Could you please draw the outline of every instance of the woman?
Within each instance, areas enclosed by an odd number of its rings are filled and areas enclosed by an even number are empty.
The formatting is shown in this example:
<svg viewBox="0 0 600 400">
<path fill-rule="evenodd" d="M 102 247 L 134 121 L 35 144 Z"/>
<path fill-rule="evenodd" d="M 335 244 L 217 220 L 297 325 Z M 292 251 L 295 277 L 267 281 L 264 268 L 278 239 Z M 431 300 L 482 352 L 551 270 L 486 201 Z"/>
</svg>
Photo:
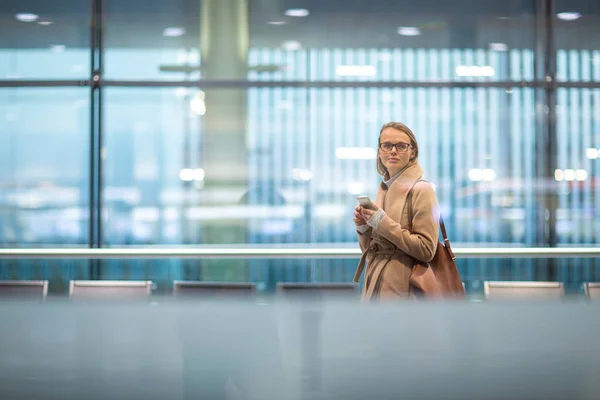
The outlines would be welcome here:
<svg viewBox="0 0 600 400">
<path fill-rule="evenodd" d="M 367 265 L 362 296 L 363 301 L 399 299 L 413 297 L 418 294 L 418 290 L 410 285 L 409 281 L 415 260 L 426 262 L 432 261 L 437 248 L 439 224 L 439 211 L 435 193 L 431 185 L 421 179 L 423 171 L 418 162 L 418 144 L 412 131 L 402 123 L 391 122 L 384 125 L 380 132 L 378 144 L 377 169 L 383 179 L 374 202 L 377 210 L 373 211 L 360 206 L 356 207 L 354 216 L 359 242 L 363 255 L 355 275 L 356 283 L 360 279 L 366 261 Z M 412 207 L 406 206 L 407 198 L 412 201 Z M 432 273 L 429 279 L 436 279 Z"/>
</svg>

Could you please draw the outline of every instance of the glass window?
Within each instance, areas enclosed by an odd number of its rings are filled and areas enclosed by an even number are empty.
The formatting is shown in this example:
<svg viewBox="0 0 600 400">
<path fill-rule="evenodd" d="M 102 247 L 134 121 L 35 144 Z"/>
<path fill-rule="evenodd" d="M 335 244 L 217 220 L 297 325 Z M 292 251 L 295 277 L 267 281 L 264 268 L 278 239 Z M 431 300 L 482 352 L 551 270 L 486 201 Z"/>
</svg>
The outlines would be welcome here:
<svg viewBox="0 0 600 400">
<path fill-rule="evenodd" d="M 600 81 L 600 3 L 593 1 L 574 1 L 556 0 L 555 33 L 557 52 L 557 80 L 562 81 Z"/>
<path fill-rule="evenodd" d="M 184 89 L 110 89 L 106 93 L 106 138 L 104 203 L 106 207 L 105 242 L 112 244 L 147 243 L 255 243 L 354 242 L 355 237 L 351 215 L 358 194 L 374 195 L 380 179 L 375 168 L 377 138 L 381 124 L 394 120 L 404 121 L 417 135 L 420 147 L 420 161 L 426 172 L 426 178 L 434 183 L 453 240 L 459 242 L 535 244 L 534 231 L 528 229 L 535 198 L 534 152 L 535 146 L 533 89 L 310 89 L 260 88 L 247 90 L 211 89 L 204 91 Z M 247 105 L 221 112 L 223 98 Z M 224 230 L 219 239 L 210 236 L 218 225 Z M 243 230 L 246 234 L 236 237 L 235 229 Z M 244 121 L 248 123 L 231 124 L 227 121 Z"/>
<path fill-rule="evenodd" d="M 272 81 L 283 80 L 342 81 L 479 81 L 524 80 L 533 78 L 533 1 L 517 0 L 499 3 L 491 0 L 475 2 L 463 0 L 445 3 L 429 0 L 419 2 L 354 0 L 349 2 L 313 1 L 291 3 L 287 1 L 248 1 L 248 8 L 236 0 L 149 3 L 141 10 L 134 1 L 107 0 L 106 5 L 106 78 L 111 79 L 166 80 L 221 79 Z"/>
<path fill-rule="evenodd" d="M 90 76 L 90 1 L 60 0 L 37 1 L 33 0 L 3 0 L 0 4 L 0 79 L 24 80 L 29 79 L 84 79 Z"/>
<path fill-rule="evenodd" d="M 89 91 L 84 89 L 25 88 L 21 89 L 0 89 L 0 187 L 0 243 L 4 246 L 28 246 L 70 244 L 87 244 L 89 214 L 89 134 L 90 120 Z"/>
</svg>

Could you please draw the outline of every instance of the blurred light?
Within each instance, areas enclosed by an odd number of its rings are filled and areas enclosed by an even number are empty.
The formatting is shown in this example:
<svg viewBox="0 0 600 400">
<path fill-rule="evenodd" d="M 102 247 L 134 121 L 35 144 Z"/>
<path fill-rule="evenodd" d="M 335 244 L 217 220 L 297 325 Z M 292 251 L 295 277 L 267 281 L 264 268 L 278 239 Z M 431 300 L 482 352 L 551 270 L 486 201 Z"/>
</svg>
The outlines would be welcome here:
<svg viewBox="0 0 600 400">
<path fill-rule="evenodd" d="M 159 221 L 160 210 L 156 207 L 135 207 L 132 211 L 132 217 L 135 221 L 154 222 Z"/>
<path fill-rule="evenodd" d="M 506 93 L 508 94 L 512 94 L 513 93 L 513 89 L 506 89 Z"/>
<path fill-rule="evenodd" d="M 456 73 L 458 76 L 469 77 L 476 77 L 483 76 L 490 77 L 495 75 L 495 70 L 490 66 L 460 66 L 456 68 Z"/>
<path fill-rule="evenodd" d="M 292 178 L 297 181 L 309 181 L 312 179 L 313 175 L 311 171 L 307 169 L 295 168 L 293 169 L 292 170 Z"/>
<path fill-rule="evenodd" d="M 204 170 L 200 168 L 197 168 L 193 170 L 193 179 L 196 181 L 203 181 L 205 177 L 205 172 Z"/>
<path fill-rule="evenodd" d="M 503 52 L 508 50 L 508 48 L 507 44 L 503 43 L 490 43 L 489 46 L 490 50 L 494 51 Z"/>
<path fill-rule="evenodd" d="M 293 230 L 293 221 L 289 220 L 267 220 L 263 222 L 261 229 L 262 233 L 268 235 L 277 235 L 289 233 Z"/>
<path fill-rule="evenodd" d="M 289 9 L 285 11 L 285 15 L 287 16 L 294 17 L 306 17 L 310 14 L 309 10 L 302 8 L 292 8 L 294 9 Z"/>
<path fill-rule="evenodd" d="M 190 109 L 195 113 L 198 115 L 205 115 L 206 111 L 205 97 L 205 93 L 203 91 L 199 91 L 190 102 Z"/>
<path fill-rule="evenodd" d="M 480 169 L 470 169 L 468 175 L 470 180 L 473 181 L 481 181 L 483 178 L 483 171 Z"/>
<path fill-rule="evenodd" d="M 287 23 L 284 21 L 271 21 L 269 22 L 268 23 L 268 24 L 273 25 L 284 25 Z"/>
<path fill-rule="evenodd" d="M 600 65 L 600 57 L 596 56 L 597 57 L 593 57 L 592 60 L 591 59 L 593 65 L 598 66 Z"/>
<path fill-rule="evenodd" d="M 282 100 L 277 104 L 277 108 L 283 110 L 291 110 L 294 108 L 294 104 L 292 101 L 288 100 Z"/>
<path fill-rule="evenodd" d="M 575 179 L 578 181 L 585 181 L 588 177 L 588 173 L 586 170 L 582 169 L 577 169 L 575 172 Z"/>
<path fill-rule="evenodd" d="M 143 181 L 152 181 L 156 179 L 158 175 L 158 170 L 156 165 L 150 162 L 143 162 L 135 165 L 134 168 L 134 176 L 136 180 Z"/>
<path fill-rule="evenodd" d="M 167 221 L 175 221 L 180 218 L 179 217 L 179 211 L 177 208 L 173 207 L 168 207 L 163 210 L 163 218 Z"/>
<path fill-rule="evenodd" d="M 359 195 L 363 193 L 365 188 L 364 184 L 360 182 L 352 182 L 348 184 L 348 192 L 351 194 L 355 195 Z"/>
<path fill-rule="evenodd" d="M 564 172 L 564 180 L 567 181 L 571 181 L 575 180 L 576 173 L 575 172 L 573 169 L 565 169 Z"/>
<path fill-rule="evenodd" d="M 11 122 L 17 121 L 19 116 L 16 112 L 8 112 L 10 113 L 5 114 L 6 121 Z"/>
<path fill-rule="evenodd" d="M 556 169 L 554 173 L 555 180 L 560 182 L 564 180 L 564 174 L 563 170 L 559 169 Z"/>
<path fill-rule="evenodd" d="M 51 47 L 51 51 L 54 53 L 62 53 L 65 51 L 66 47 L 67 46 L 61 45 L 52 45 Z"/>
<path fill-rule="evenodd" d="M 39 21 L 38 24 L 43 26 L 47 26 L 52 24 L 55 22 L 49 21 Z"/>
<path fill-rule="evenodd" d="M 394 96 L 392 92 L 390 91 L 386 91 L 382 93 L 381 97 L 381 101 L 385 103 L 392 103 L 394 100 Z"/>
<path fill-rule="evenodd" d="M 586 150 L 586 155 L 588 159 L 593 160 L 598 158 L 600 153 L 599 149 L 593 148 L 589 148 L 587 149 Z"/>
<path fill-rule="evenodd" d="M 408 36 L 417 36 L 421 34 L 421 32 L 419 28 L 415 27 L 400 27 L 396 30 L 399 35 Z"/>
<path fill-rule="evenodd" d="M 581 14 L 577 12 L 562 12 L 557 14 L 557 17 L 562 20 L 567 21 L 573 21 L 579 19 L 581 16 Z"/>
<path fill-rule="evenodd" d="M 495 170 L 487 168 L 489 169 L 483 169 L 482 172 L 482 180 L 485 181 L 491 182 L 491 181 L 495 180 L 496 176 Z"/>
<path fill-rule="evenodd" d="M 376 76 L 376 69 L 372 66 L 343 65 L 336 67 L 336 74 L 339 76 Z"/>
<path fill-rule="evenodd" d="M 178 97 L 184 97 L 191 93 L 189 88 L 176 88 L 174 91 L 175 96 Z"/>
<path fill-rule="evenodd" d="M 15 16 L 18 21 L 27 22 L 34 22 L 38 20 L 39 18 L 39 16 L 35 14 L 29 13 L 17 13 L 16 16 Z"/>
<path fill-rule="evenodd" d="M 180 180 L 185 181 L 190 181 L 194 180 L 194 172 L 192 169 L 188 168 L 184 168 L 179 172 L 179 176 Z"/>
<path fill-rule="evenodd" d="M 302 47 L 301 43 L 297 41 L 291 40 L 287 40 L 289 41 L 284 41 L 281 46 L 282 46 L 282 48 L 288 51 L 296 51 L 301 49 Z"/>
<path fill-rule="evenodd" d="M 320 204 L 315 206 L 313 213 L 314 217 L 325 218 L 337 218 L 344 217 L 348 211 L 346 206 L 338 204 Z"/>
<path fill-rule="evenodd" d="M 339 159 L 367 160 L 376 159 L 377 153 L 375 149 L 368 147 L 360 148 L 362 147 L 341 147 L 336 149 L 336 157 Z"/>
<path fill-rule="evenodd" d="M 185 33 L 185 29 L 181 27 L 167 27 L 169 28 L 165 28 L 163 32 L 163 36 L 168 37 L 176 37 L 181 36 Z"/>
<path fill-rule="evenodd" d="M 71 72 L 76 73 L 80 73 L 84 71 L 84 66 L 79 64 L 75 65 L 74 64 L 71 68 Z"/>
</svg>

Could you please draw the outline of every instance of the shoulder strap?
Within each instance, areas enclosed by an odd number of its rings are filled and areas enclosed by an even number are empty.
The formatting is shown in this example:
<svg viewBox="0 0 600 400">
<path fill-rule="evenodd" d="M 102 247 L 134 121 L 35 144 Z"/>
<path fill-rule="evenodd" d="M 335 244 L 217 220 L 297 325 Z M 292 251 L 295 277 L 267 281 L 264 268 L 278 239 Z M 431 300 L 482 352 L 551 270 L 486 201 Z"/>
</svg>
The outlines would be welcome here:
<svg viewBox="0 0 600 400">
<path fill-rule="evenodd" d="M 426 182 L 425 180 L 419 179 L 413 185 L 410 189 L 407 198 L 407 203 L 409 215 L 409 230 L 412 232 L 413 207 L 412 203 L 414 186 L 420 181 Z M 439 220 L 439 224 L 444 242 L 444 244 L 450 255 L 455 260 L 455 256 L 451 249 L 450 242 L 447 236 L 447 234 L 441 213 L 440 212 Z"/>
</svg>

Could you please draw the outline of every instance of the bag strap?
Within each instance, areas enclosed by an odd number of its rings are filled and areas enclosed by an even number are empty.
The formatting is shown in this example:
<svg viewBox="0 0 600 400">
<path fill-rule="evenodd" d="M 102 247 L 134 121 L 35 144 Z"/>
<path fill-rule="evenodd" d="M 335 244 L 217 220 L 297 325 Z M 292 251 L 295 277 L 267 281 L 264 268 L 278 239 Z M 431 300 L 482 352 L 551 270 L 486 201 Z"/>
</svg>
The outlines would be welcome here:
<svg viewBox="0 0 600 400">
<path fill-rule="evenodd" d="M 426 182 L 425 180 L 419 179 L 414 182 L 409 191 L 407 198 L 409 217 L 409 231 L 413 232 L 412 231 L 413 207 L 412 203 L 414 186 L 419 182 Z M 444 245 L 452 259 L 455 260 L 456 258 L 451 248 L 450 242 L 448 238 L 444 222 L 440 212 L 439 220 L 439 224 L 444 242 Z"/>
</svg>

